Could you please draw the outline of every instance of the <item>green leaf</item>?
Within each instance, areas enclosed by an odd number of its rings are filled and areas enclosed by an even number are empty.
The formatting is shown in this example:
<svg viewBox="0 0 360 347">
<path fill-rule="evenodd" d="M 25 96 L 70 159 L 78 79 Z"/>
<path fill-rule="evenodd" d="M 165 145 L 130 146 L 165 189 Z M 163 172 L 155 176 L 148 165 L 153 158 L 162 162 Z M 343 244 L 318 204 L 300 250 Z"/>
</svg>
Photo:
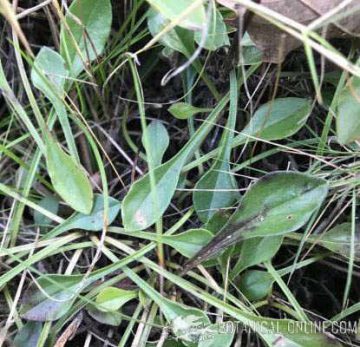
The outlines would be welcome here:
<svg viewBox="0 0 360 347">
<path fill-rule="evenodd" d="M 101 310 L 98 309 L 95 305 L 89 304 L 85 307 L 89 315 L 94 319 L 102 324 L 104 324 L 114 326 L 118 326 L 121 324 L 123 315 L 119 312 L 117 311 L 105 312 Z"/>
<path fill-rule="evenodd" d="M 39 201 L 38 205 L 43 208 L 56 215 L 58 213 L 59 203 L 58 199 L 54 197 L 49 195 L 44 197 Z M 49 226 L 52 224 L 52 220 L 49 218 L 45 216 L 36 210 L 34 212 L 34 222 L 37 226 L 41 226 L 41 227 L 45 226 Z"/>
<path fill-rule="evenodd" d="M 102 311 L 108 312 L 109 311 L 116 311 L 120 309 L 124 304 L 138 296 L 138 292 L 133 290 L 126 290 L 114 287 L 107 287 L 100 292 L 97 296 L 95 301 L 96 303 L 96 308 Z"/>
<path fill-rule="evenodd" d="M 190 56 L 195 49 L 194 40 L 194 34 L 190 31 L 179 27 L 175 27 L 160 37 L 159 42 L 167 48 L 171 50 L 177 51 L 181 53 L 187 57 Z M 156 36 L 160 32 L 170 23 L 162 14 L 158 12 L 153 9 L 149 9 L 147 17 L 147 22 L 149 30 L 152 36 Z"/>
<path fill-rule="evenodd" d="M 46 155 L 47 167 L 50 178 L 54 188 L 59 195 L 75 210 L 87 214 L 91 211 L 93 203 L 93 193 L 91 184 L 83 167 L 75 162 L 73 158 L 64 152 L 58 143 L 57 143 L 50 134 L 46 136 Z"/>
<path fill-rule="evenodd" d="M 227 32 L 227 28 L 224 22 L 223 18 L 221 14 L 218 10 L 210 11 L 213 15 L 209 20 L 207 31 L 207 36 L 203 46 L 206 50 L 214 51 L 224 46 L 229 46 L 230 44 L 229 38 Z M 195 41 L 200 45 L 202 42 L 202 37 L 203 33 L 200 31 L 195 32 Z"/>
<path fill-rule="evenodd" d="M 61 99 L 64 94 L 64 87 L 68 73 L 66 68 L 64 59 L 55 51 L 47 47 L 42 47 L 35 59 L 33 68 L 31 72 L 31 77 L 33 85 L 38 89 L 53 103 L 57 103 L 58 98 Z"/>
<path fill-rule="evenodd" d="M 341 92 L 338 98 L 336 108 L 337 108 L 336 127 L 338 141 L 342 144 L 347 144 L 360 139 L 360 78 L 352 77 Z"/>
<path fill-rule="evenodd" d="M 207 230 L 203 229 L 190 229 L 188 231 L 174 235 L 163 235 L 160 241 L 172 247 L 184 256 L 189 258 L 193 256 L 204 246 L 211 240 L 213 236 L 212 233 Z"/>
<path fill-rule="evenodd" d="M 169 0 L 165 1 L 161 0 L 147 0 L 151 6 L 152 6 L 166 18 L 172 21 L 176 19 L 184 12 L 193 4 L 193 0 L 180 0 L 182 1 L 174 0 Z M 206 22 L 205 10 L 204 5 L 200 5 L 195 9 L 189 12 L 185 19 L 180 22 L 179 25 L 185 28 L 193 30 L 198 30 L 202 29 L 202 25 Z"/>
<path fill-rule="evenodd" d="M 178 183 L 180 174 L 183 167 L 187 161 L 197 149 L 212 128 L 227 102 L 227 98 L 224 97 L 202 125 L 198 129 L 193 135 L 186 145 L 171 159 L 153 170 L 153 175 L 155 179 L 155 189 L 152 190 L 149 173 L 144 176 L 132 185 L 123 202 L 122 209 L 122 218 L 126 230 L 142 230 L 154 224 L 163 214 L 169 205 Z"/>
<path fill-rule="evenodd" d="M 195 186 L 193 194 L 193 199 L 194 207 L 201 221 L 207 223 L 216 212 L 220 209 L 224 209 L 232 206 L 235 201 L 239 199 L 239 195 L 236 182 L 230 171 L 230 165 L 229 165 L 231 149 L 231 143 L 233 140 L 233 136 L 236 123 L 238 94 L 237 91 L 237 82 L 235 72 L 232 72 L 230 76 L 230 106 L 229 117 L 222 136 L 220 147 L 221 149 L 217 158 L 211 168 L 200 179 Z"/>
<path fill-rule="evenodd" d="M 257 110 L 247 126 L 243 129 L 239 135 L 235 137 L 234 142 L 240 144 L 247 140 L 250 141 L 255 141 L 255 139 L 247 137 L 247 135 L 267 140 L 277 140 L 285 138 L 295 134 L 305 123 L 310 113 L 311 107 L 310 101 L 306 99 L 293 97 L 289 97 L 285 98 L 278 98 L 263 105 Z"/>
<path fill-rule="evenodd" d="M 174 116 L 175 118 L 183 120 L 187 119 L 199 113 L 207 112 L 211 111 L 211 109 L 205 108 L 201 108 L 193 106 L 190 104 L 183 102 L 177 102 L 179 103 L 172 104 L 169 108 L 168 110 L 170 114 Z"/>
<path fill-rule="evenodd" d="M 211 242 L 207 245 L 192 259 L 185 265 L 185 269 L 189 269 L 214 256 L 240 241 L 251 238 L 258 237 L 281 235 L 301 228 L 309 219 L 314 212 L 320 207 L 328 192 L 328 185 L 325 180 L 300 173 L 292 172 L 283 172 L 279 171 L 266 175 L 249 188 L 241 202 L 240 206 L 220 232 L 215 236 Z"/>
<path fill-rule="evenodd" d="M 75 0 L 72 3 L 65 18 L 65 24 L 61 24 L 60 41 L 60 53 L 65 60 L 71 77 L 77 77 L 84 68 L 84 62 L 89 63 L 102 53 L 106 42 L 109 36 L 112 22 L 112 10 L 110 0 L 95 1 L 91 0 Z M 69 28 L 70 32 L 66 29 Z"/>
<path fill-rule="evenodd" d="M 64 315 L 71 308 L 73 303 L 82 289 L 89 284 L 89 280 L 84 282 L 82 275 L 59 275 L 52 274 L 48 275 L 43 275 L 38 278 L 36 282 L 32 282 L 30 286 L 26 291 L 24 295 L 23 302 L 20 308 L 21 317 L 28 320 L 39 321 L 53 321 L 58 319 Z"/>
<path fill-rule="evenodd" d="M 251 238 L 259 236 L 266 236 L 281 235 L 301 228 L 309 219 L 314 212 L 320 207 L 328 192 L 328 185 L 325 180 L 305 174 L 296 172 L 283 172 L 279 171 L 265 175 L 254 184 L 250 188 L 244 197 L 239 208 L 233 215 L 227 227 L 237 229 L 243 239 Z"/>
<path fill-rule="evenodd" d="M 262 54 L 261 50 L 258 49 L 251 39 L 247 32 L 246 32 L 243 37 L 241 41 L 241 49 L 242 59 L 241 63 L 244 65 L 254 65 L 258 64 L 262 62 Z"/>
<path fill-rule="evenodd" d="M 234 267 L 231 272 L 230 277 L 233 278 L 237 276 L 241 272 L 249 267 L 259 264 L 272 259 L 272 258 L 278 251 L 283 241 L 283 237 L 282 235 L 276 236 L 258 237 L 245 240 L 241 243 L 239 251 L 239 257 Z"/>
<path fill-rule="evenodd" d="M 147 132 L 150 146 L 147 150 L 147 154 L 150 150 L 150 154 L 152 158 L 152 162 L 154 167 L 160 166 L 164 154 L 169 145 L 169 136 L 167 131 L 165 127 L 161 121 L 155 120 L 150 123 L 150 124 L 147 128 Z M 145 148 L 144 139 L 144 134 L 142 140 L 143 145 Z"/>
<path fill-rule="evenodd" d="M 29 321 L 30 322 L 26 322 L 24 326 L 20 329 L 19 330 L 14 339 L 13 343 L 15 347 L 37 347 L 38 345 L 38 341 L 40 337 L 42 329 L 42 324 L 41 322 L 37 322 Z"/>
<path fill-rule="evenodd" d="M 273 277 L 269 273 L 264 271 L 254 270 L 249 270 L 240 276 L 240 280 L 238 286 L 239 290 L 244 294 L 249 301 L 257 301 L 263 299 L 271 293 L 274 281 Z"/>
<path fill-rule="evenodd" d="M 314 236 L 308 238 L 308 241 L 313 241 L 319 244 L 323 247 L 328 249 L 336 253 L 349 258 L 351 250 L 351 233 L 352 223 L 343 223 L 336 226 L 322 235 Z M 357 226 L 354 243 L 355 249 L 355 258 L 360 259 L 360 238 L 359 227 Z"/>
<path fill-rule="evenodd" d="M 66 231 L 77 229 L 85 230 L 90 231 L 99 231 L 103 229 L 104 221 L 104 196 L 97 194 L 95 194 L 94 204 L 90 214 L 76 213 L 72 215 L 62 223 L 57 226 L 50 232 L 46 236 L 46 238 L 54 237 Z M 118 214 L 121 206 L 119 201 L 111 197 L 109 197 L 108 223 L 109 226 L 114 221 Z"/>
</svg>

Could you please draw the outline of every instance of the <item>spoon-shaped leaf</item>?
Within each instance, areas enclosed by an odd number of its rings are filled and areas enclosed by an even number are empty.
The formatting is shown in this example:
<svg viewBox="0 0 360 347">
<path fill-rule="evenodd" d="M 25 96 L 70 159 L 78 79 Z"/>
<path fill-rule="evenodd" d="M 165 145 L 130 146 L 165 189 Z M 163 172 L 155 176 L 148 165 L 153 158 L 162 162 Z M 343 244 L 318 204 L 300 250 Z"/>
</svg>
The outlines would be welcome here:
<svg viewBox="0 0 360 347">
<path fill-rule="evenodd" d="M 152 163 L 154 167 L 160 166 L 164 154 L 169 145 L 169 136 L 167 131 L 165 127 L 161 121 L 155 120 L 148 125 L 147 130 L 148 137 L 149 143 L 149 147 L 147 150 L 147 154 L 149 151 L 152 158 Z M 142 142 L 145 148 L 144 140 L 144 136 L 143 134 Z"/>
<path fill-rule="evenodd" d="M 266 175 L 255 183 L 247 192 L 241 202 L 240 206 L 220 232 L 215 236 L 211 242 L 207 245 L 192 259 L 185 266 L 184 271 L 185 271 L 218 254 L 239 241 L 255 237 L 271 236 L 284 234 L 301 228 L 309 219 L 314 212 L 319 208 L 326 196 L 328 191 L 328 185 L 325 180 L 313 177 L 305 174 L 292 172 L 275 172 Z"/>
<path fill-rule="evenodd" d="M 133 290 L 125 290 L 120 288 L 114 287 L 107 287 L 100 292 L 97 296 L 95 301 L 97 309 L 104 311 L 116 311 L 120 309 L 124 304 L 138 296 L 138 292 Z"/>
<path fill-rule="evenodd" d="M 103 195 L 95 194 L 94 204 L 90 214 L 75 213 L 63 222 L 56 227 L 46 235 L 46 238 L 54 237 L 66 231 L 77 229 L 85 230 L 90 231 L 98 231 L 102 230 L 104 222 L 104 199 Z M 120 210 L 120 202 L 112 197 L 109 197 L 108 224 L 110 225 L 114 221 Z"/>
<path fill-rule="evenodd" d="M 20 309 L 20 313 L 22 318 L 35 321 L 51 321 L 59 319 L 62 316 L 70 309 L 74 301 L 80 292 L 89 282 L 88 280 L 84 283 L 82 275 L 52 275 L 44 275 L 37 279 L 37 283 L 32 283 L 25 293 L 23 302 Z"/>
<path fill-rule="evenodd" d="M 305 123 L 310 113 L 311 107 L 310 101 L 306 99 L 293 97 L 288 97 L 286 98 L 278 98 L 263 105 L 257 110 L 247 126 L 243 129 L 239 135 L 235 137 L 234 141 L 240 143 L 247 139 L 250 141 L 254 141 L 254 139 L 249 138 L 245 135 L 249 135 L 267 140 L 279 140 L 290 136 L 296 133 Z"/>
<path fill-rule="evenodd" d="M 59 195 L 75 210 L 87 214 L 91 211 L 93 203 L 93 193 L 91 184 L 82 165 L 76 163 L 72 157 L 65 153 L 58 143 L 57 143 L 49 133 L 46 137 L 46 155 L 47 167 L 50 178 L 54 188 Z"/>
<path fill-rule="evenodd" d="M 180 174 L 183 167 L 186 162 L 201 144 L 204 139 L 211 129 L 227 102 L 227 97 L 225 96 L 205 121 L 198 129 L 184 147 L 171 159 L 153 170 L 153 175 L 155 179 L 155 188 L 153 192 L 152 190 L 149 173 L 144 176 L 132 185 L 123 202 L 122 209 L 122 218 L 126 230 L 142 230 L 154 224 L 163 214 L 169 205 L 178 183 Z"/>
<path fill-rule="evenodd" d="M 170 20 L 174 20 L 178 18 L 181 14 L 188 10 L 188 7 L 193 4 L 193 0 L 184 0 L 180 1 L 176 0 L 169 0 L 165 1 L 161 0 L 147 0 L 151 6 L 152 6 L 166 18 Z M 204 5 L 200 5 L 188 13 L 188 15 L 178 24 L 181 26 L 188 29 L 195 30 L 200 30 L 206 21 L 205 10 Z"/>
<path fill-rule="evenodd" d="M 171 115 L 178 119 L 183 119 L 181 120 L 187 119 L 199 113 L 212 111 L 210 110 L 212 109 L 205 108 L 201 108 L 193 106 L 190 104 L 183 102 L 177 102 L 179 103 L 172 104 L 169 108 L 168 110 Z"/>
<path fill-rule="evenodd" d="M 201 221 L 207 223 L 216 212 L 219 209 L 230 207 L 239 197 L 236 182 L 230 171 L 230 165 L 229 165 L 231 149 L 231 143 L 233 139 L 234 130 L 236 122 L 238 93 L 237 80 L 234 70 L 230 75 L 230 108 L 228 121 L 224 130 L 220 145 L 221 149 L 217 158 L 211 168 L 200 179 L 197 183 L 194 190 L 193 197 L 194 207 Z"/>
<path fill-rule="evenodd" d="M 336 128 L 338 141 L 343 144 L 347 144 L 356 140 L 360 140 L 360 100 L 359 102 L 360 94 L 360 79 L 353 76 L 349 81 L 340 94 L 338 99 L 337 106 Z"/>
<path fill-rule="evenodd" d="M 106 42 L 110 32 L 112 20 L 112 10 L 110 0 L 95 1 L 91 0 L 74 0 L 70 6 L 65 18 L 65 24 L 62 23 L 60 35 L 60 53 L 65 60 L 71 77 L 77 77 L 84 68 L 84 63 L 90 62 L 102 53 Z"/>
</svg>

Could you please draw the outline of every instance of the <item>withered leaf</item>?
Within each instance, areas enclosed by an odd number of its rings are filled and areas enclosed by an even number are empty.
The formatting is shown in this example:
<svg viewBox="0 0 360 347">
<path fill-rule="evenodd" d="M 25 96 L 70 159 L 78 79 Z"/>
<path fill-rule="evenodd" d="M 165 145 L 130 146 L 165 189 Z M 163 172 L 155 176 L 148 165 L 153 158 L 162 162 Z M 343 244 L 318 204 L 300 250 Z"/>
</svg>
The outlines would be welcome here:
<svg viewBox="0 0 360 347">
<path fill-rule="evenodd" d="M 286 33 L 260 16 L 255 14 L 251 19 L 248 25 L 247 30 L 252 40 L 255 44 L 263 53 L 263 62 L 280 63 L 284 60 L 288 53 L 302 45 L 301 41 Z M 267 8 L 291 19 L 303 25 L 307 25 L 324 15 L 337 8 L 343 1 L 341 0 L 262 0 L 261 5 Z M 354 1 L 344 6 L 336 14 L 327 19 L 322 27 L 318 28 L 318 32 L 328 39 L 333 38 L 340 38 L 352 36 L 360 36 L 360 7 L 358 1 Z M 234 0 L 217 0 L 218 3 L 233 10 L 241 17 L 244 12 L 244 7 L 240 5 L 238 1 Z"/>
</svg>

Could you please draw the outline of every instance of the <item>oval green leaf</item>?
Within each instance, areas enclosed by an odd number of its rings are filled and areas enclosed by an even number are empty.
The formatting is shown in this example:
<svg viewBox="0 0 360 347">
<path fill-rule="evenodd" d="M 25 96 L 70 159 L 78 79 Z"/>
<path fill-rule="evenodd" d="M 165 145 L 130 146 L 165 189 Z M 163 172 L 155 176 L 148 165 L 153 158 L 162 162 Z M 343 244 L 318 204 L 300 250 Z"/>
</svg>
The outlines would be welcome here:
<svg viewBox="0 0 360 347">
<path fill-rule="evenodd" d="M 54 188 L 59 195 L 75 210 L 85 214 L 90 213 L 93 205 L 93 193 L 91 184 L 83 167 L 75 162 L 73 158 L 64 152 L 58 143 L 50 135 L 46 135 L 46 155 L 47 167 L 50 178 Z"/>
<path fill-rule="evenodd" d="M 239 135 L 235 137 L 234 142 L 240 144 L 247 140 L 252 141 L 257 140 L 252 137 L 260 138 L 266 140 L 279 140 L 290 136 L 296 133 L 305 123 L 310 113 L 311 107 L 311 102 L 307 99 L 292 97 L 288 97 L 286 98 L 278 98 L 263 105 L 257 110 L 247 126 L 243 129 Z M 249 137 L 247 135 L 253 136 Z"/>
<path fill-rule="evenodd" d="M 210 110 L 212 109 L 205 108 L 201 108 L 193 106 L 190 104 L 183 102 L 177 102 L 179 103 L 172 104 L 169 108 L 168 110 L 170 114 L 174 116 L 175 118 L 183 120 L 187 119 L 199 113 L 212 111 Z"/>
<path fill-rule="evenodd" d="M 280 235 L 299 229 L 306 223 L 314 212 L 320 207 L 328 192 L 328 185 L 325 180 L 300 173 L 292 172 L 279 172 L 281 171 L 265 175 L 249 188 L 241 202 L 240 206 L 220 232 L 192 259 L 185 266 L 185 270 L 195 266 L 203 261 L 213 257 L 241 240 L 257 237 Z"/>
<path fill-rule="evenodd" d="M 157 167 L 161 164 L 164 154 L 169 145 L 169 136 L 167 130 L 161 121 L 153 120 L 147 127 L 147 135 L 149 142 L 149 147 L 146 151 L 146 153 L 150 153 L 151 158 L 153 167 Z M 143 145 L 145 148 L 144 134 L 142 140 Z"/>
</svg>

